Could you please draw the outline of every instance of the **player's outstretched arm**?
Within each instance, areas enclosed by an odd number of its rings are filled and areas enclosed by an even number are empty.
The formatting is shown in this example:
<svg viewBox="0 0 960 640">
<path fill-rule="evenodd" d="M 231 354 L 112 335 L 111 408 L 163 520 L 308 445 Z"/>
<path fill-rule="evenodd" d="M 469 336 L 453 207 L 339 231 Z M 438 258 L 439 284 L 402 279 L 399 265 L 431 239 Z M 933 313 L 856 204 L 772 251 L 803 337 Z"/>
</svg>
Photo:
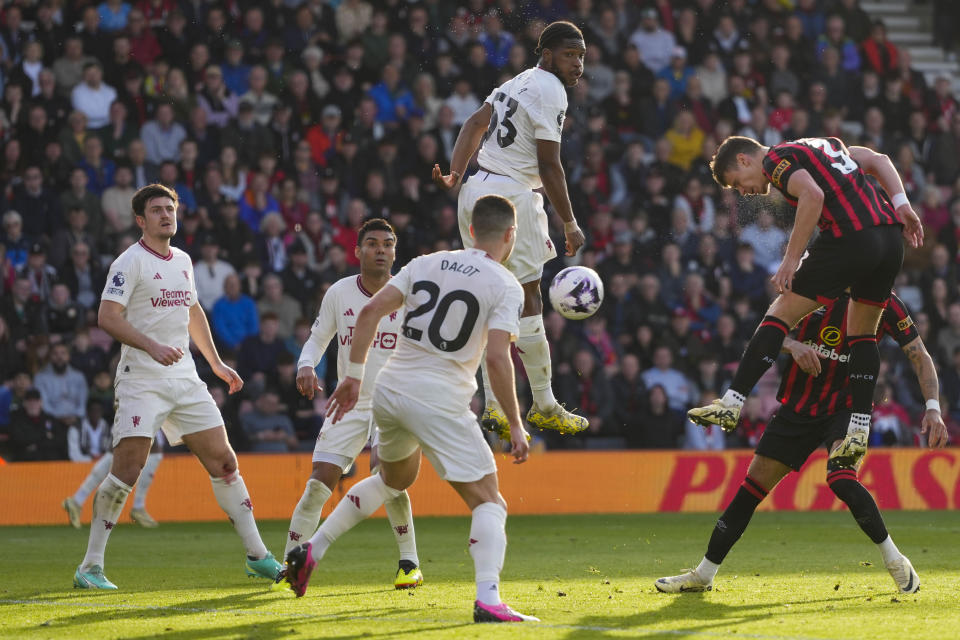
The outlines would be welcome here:
<svg viewBox="0 0 960 640">
<path fill-rule="evenodd" d="M 794 225 L 790 235 L 784 257 L 779 268 L 771 280 L 779 294 L 792 289 L 792 280 L 822 212 L 824 193 L 806 170 L 800 169 L 791 175 L 786 190 L 798 200 Z"/>
<path fill-rule="evenodd" d="M 157 362 L 165 366 L 176 364 L 183 356 L 183 352 L 179 348 L 161 344 L 150 338 L 135 328 L 123 315 L 125 307 L 120 303 L 108 300 L 102 300 L 98 312 L 98 326 L 119 342 L 146 352 Z"/>
<path fill-rule="evenodd" d="M 560 143 L 557 141 L 537 139 L 537 153 L 539 174 L 549 201 L 563 222 L 566 241 L 566 256 L 574 256 L 585 242 L 585 237 L 578 225 L 574 216 L 565 178 L 565 174 L 560 157 Z"/>
<path fill-rule="evenodd" d="M 492 106 L 485 102 L 466 120 L 460 130 L 452 152 L 450 174 L 443 175 L 439 165 L 435 164 L 432 173 L 432 178 L 437 185 L 445 189 L 452 189 L 460 182 L 470 160 L 481 144 L 484 135 L 489 127 L 492 114 Z"/>
<path fill-rule="evenodd" d="M 948 439 L 947 430 L 939 406 L 939 381 L 934 362 L 922 340 L 919 336 L 902 347 L 910 362 L 918 378 L 922 394 L 927 404 L 927 408 L 922 419 L 921 428 L 921 434 L 927 435 L 928 444 L 929 448 L 941 448 L 947 445 Z"/>
<path fill-rule="evenodd" d="M 510 425 L 512 450 L 511 454 L 516 458 L 515 463 L 521 463 L 527 460 L 529 452 L 527 434 L 521 422 L 516 390 L 513 364 L 510 353 L 511 333 L 498 329 L 489 329 L 486 353 L 487 369 L 492 389 Z"/>
<path fill-rule="evenodd" d="M 849 148 L 850 155 L 865 173 L 875 176 L 883 188 L 890 196 L 897 213 L 904 224 L 904 236 L 914 248 L 922 246 L 924 237 L 922 223 L 905 196 L 905 191 L 901 178 L 889 157 L 885 154 L 875 152 L 867 147 L 855 146 Z"/>
<path fill-rule="evenodd" d="M 365 305 L 358 315 L 350 350 L 350 361 L 347 366 L 346 375 L 340 380 L 336 389 L 329 399 L 326 408 L 327 415 L 331 417 L 334 424 L 355 406 L 358 397 L 363 374 L 363 369 L 369 349 L 375 336 L 380 320 L 386 315 L 400 308 L 404 301 L 404 295 L 400 290 L 388 283 Z"/>
<path fill-rule="evenodd" d="M 301 351 L 297 365 L 296 385 L 299 392 L 312 401 L 316 392 L 323 390 L 316 375 L 315 368 L 323 356 L 332 338 L 336 335 L 337 328 L 333 299 L 333 295 L 325 295 L 321 303 L 321 307 L 310 334 Z"/>
<path fill-rule="evenodd" d="M 223 363 L 214 344 L 208 321 L 199 302 L 190 307 L 188 328 L 189 334 L 194 343 L 211 366 L 212 372 L 229 385 L 229 393 L 233 394 L 241 390 L 244 382 L 237 372 Z"/>
</svg>

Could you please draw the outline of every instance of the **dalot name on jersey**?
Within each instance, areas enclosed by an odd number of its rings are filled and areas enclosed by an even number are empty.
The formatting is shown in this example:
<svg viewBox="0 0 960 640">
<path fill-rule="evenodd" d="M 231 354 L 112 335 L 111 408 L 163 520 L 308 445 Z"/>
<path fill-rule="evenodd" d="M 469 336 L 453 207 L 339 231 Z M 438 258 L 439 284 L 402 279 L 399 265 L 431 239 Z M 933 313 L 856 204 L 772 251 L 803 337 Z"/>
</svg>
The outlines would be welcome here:
<svg viewBox="0 0 960 640">
<path fill-rule="evenodd" d="M 389 350 L 395 349 L 397 342 L 397 333 L 387 332 L 377 332 L 372 343 L 371 347 Z M 352 341 L 354 332 L 354 326 L 347 327 L 348 331 L 347 335 L 339 335 L 340 345 L 352 345 Z"/>
<path fill-rule="evenodd" d="M 176 290 L 160 289 L 160 297 L 151 297 L 150 299 L 153 307 L 188 307 L 192 306 L 191 297 L 191 292 L 188 290 Z"/>
</svg>

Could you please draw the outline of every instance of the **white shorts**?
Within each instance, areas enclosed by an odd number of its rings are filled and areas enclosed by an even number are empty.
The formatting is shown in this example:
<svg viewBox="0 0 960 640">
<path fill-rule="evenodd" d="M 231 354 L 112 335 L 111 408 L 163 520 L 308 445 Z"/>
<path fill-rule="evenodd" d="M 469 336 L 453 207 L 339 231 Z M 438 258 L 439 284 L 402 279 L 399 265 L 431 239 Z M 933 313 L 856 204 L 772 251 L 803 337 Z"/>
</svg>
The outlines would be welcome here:
<svg viewBox="0 0 960 640">
<path fill-rule="evenodd" d="M 313 455 L 312 462 L 327 462 L 340 467 L 344 473 L 348 472 L 356 458 L 373 436 L 376 430 L 372 420 L 372 413 L 371 409 L 355 410 L 348 412 L 337 424 L 332 424 L 329 417 L 325 420 L 317 439 Z"/>
<path fill-rule="evenodd" d="M 431 406 L 409 396 L 378 385 L 373 394 L 373 415 L 379 431 L 378 455 L 381 461 L 393 462 L 406 459 L 420 447 L 440 477 L 451 482 L 473 482 L 497 471 L 491 449 L 484 438 L 475 415 L 466 407 L 460 410 L 452 410 L 439 406 Z"/>
<path fill-rule="evenodd" d="M 125 437 L 146 437 L 153 438 L 157 431 L 162 428 L 170 445 L 182 444 L 182 436 L 222 426 L 224 422 L 221 414 L 207 388 L 206 384 L 198 379 L 178 378 L 171 379 L 136 378 L 118 380 L 115 385 L 115 399 L 116 411 L 112 433 L 114 447 Z"/>
<path fill-rule="evenodd" d="M 516 208 L 517 220 L 516 244 L 510 257 L 504 264 L 522 285 L 542 278 L 544 264 L 558 255 L 549 234 L 547 215 L 545 211 L 543 197 L 528 186 L 511 178 L 480 170 L 461 187 L 458 198 L 458 217 L 462 242 L 465 248 L 471 248 L 474 243 L 469 230 L 473 207 L 477 200 L 486 195 L 500 195 L 511 201 Z"/>
</svg>

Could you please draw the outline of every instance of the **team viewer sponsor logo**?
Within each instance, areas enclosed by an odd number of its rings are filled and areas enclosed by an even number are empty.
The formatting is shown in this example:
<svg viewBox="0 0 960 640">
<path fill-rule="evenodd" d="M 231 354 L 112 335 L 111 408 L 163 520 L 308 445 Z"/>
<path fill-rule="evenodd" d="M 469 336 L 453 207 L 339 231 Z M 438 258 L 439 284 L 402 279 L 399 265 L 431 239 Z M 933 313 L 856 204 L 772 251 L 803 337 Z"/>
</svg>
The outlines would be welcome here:
<svg viewBox="0 0 960 640">
<path fill-rule="evenodd" d="M 161 288 L 159 297 L 151 297 L 151 303 L 154 308 L 161 307 L 188 307 L 192 306 L 191 297 L 191 292 L 188 290 L 172 290 Z"/>
<path fill-rule="evenodd" d="M 387 350 L 392 350 L 396 348 L 397 340 L 397 333 L 387 332 L 378 332 L 374 338 L 371 348 L 379 348 Z M 355 327 L 348 327 L 348 333 L 345 335 L 339 335 L 340 346 L 352 345 L 352 341 Z"/>
</svg>

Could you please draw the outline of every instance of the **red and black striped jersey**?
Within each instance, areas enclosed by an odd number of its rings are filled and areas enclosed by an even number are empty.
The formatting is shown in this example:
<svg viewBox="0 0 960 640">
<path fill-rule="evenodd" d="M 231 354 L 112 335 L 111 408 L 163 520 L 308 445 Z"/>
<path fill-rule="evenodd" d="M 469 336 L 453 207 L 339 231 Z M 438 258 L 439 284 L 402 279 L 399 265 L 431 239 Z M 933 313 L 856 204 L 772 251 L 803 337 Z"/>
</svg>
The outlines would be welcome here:
<svg viewBox="0 0 960 640">
<path fill-rule="evenodd" d="M 822 307 L 803 319 L 795 331 L 794 339 L 816 349 L 821 360 L 821 373 L 815 377 L 807 375 L 792 358 L 782 378 L 777 397 L 781 404 L 795 413 L 812 417 L 832 414 L 850 407 L 852 399 L 849 393 L 849 378 L 848 374 L 849 352 L 846 331 L 846 317 L 850 296 L 845 294 L 837 300 Z M 907 308 L 894 293 L 890 298 L 882 316 L 877 335 L 879 340 L 889 334 L 902 348 L 919 335 Z"/>
<path fill-rule="evenodd" d="M 798 200 L 787 192 L 788 180 L 795 171 L 805 169 L 824 192 L 823 208 L 818 223 L 821 232 L 840 237 L 865 228 L 902 223 L 891 204 L 882 191 L 877 189 L 851 157 L 847 148 L 839 138 L 804 138 L 772 146 L 762 161 L 762 171 L 774 187 L 781 191 L 788 202 L 795 207 Z"/>
</svg>

